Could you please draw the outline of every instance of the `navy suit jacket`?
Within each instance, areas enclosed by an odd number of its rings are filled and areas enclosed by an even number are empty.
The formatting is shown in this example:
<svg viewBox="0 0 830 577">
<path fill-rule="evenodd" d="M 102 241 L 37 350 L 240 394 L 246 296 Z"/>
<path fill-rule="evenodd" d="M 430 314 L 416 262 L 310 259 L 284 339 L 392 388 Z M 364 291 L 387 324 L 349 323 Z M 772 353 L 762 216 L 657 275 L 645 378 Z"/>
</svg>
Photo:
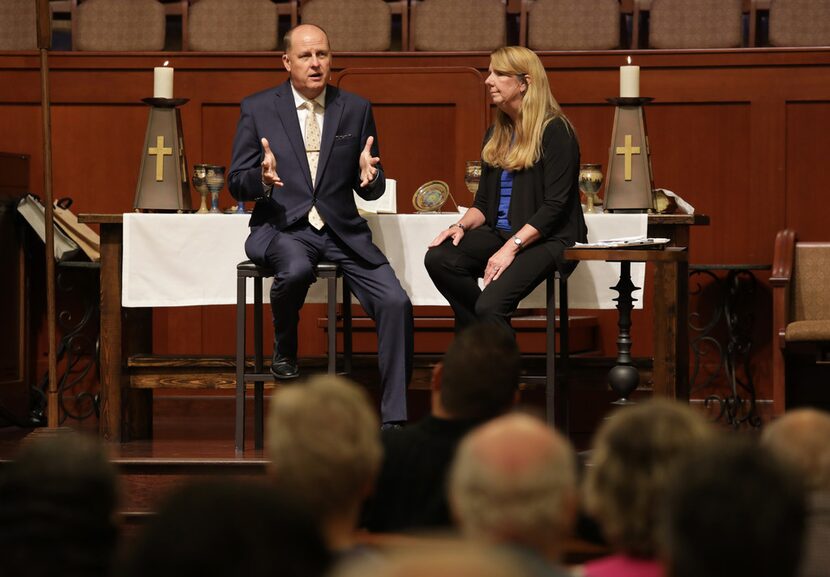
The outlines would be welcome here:
<svg viewBox="0 0 830 577">
<path fill-rule="evenodd" d="M 327 85 L 325 112 L 316 184 L 313 188 L 290 80 L 280 85 L 247 97 L 241 102 L 241 113 L 233 146 L 231 167 L 228 180 L 231 193 L 237 200 L 250 201 L 257 200 L 250 222 L 251 232 L 246 242 L 246 253 L 255 262 L 264 263 L 265 252 L 274 236 L 304 218 L 314 204 L 332 232 L 343 241 L 360 257 L 372 265 L 387 263 L 386 257 L 372 242 L 371 232 L 365 219 L 359 215 L 353 196 L 353 190 L 368 201 L 379 198 L 385 192 L 385 177 L 379 163 L 377 178 L 365 188 L 360 187 L 359 156 L 369 136 L 375 137 L 371 155 L 379 156 L 376 132 L 371 106 L 368 101 L 331 85 Z M 269 197 L 263 198 L 263 186 L 261 181 L 262 137 L 267 138 L 276 159 L 278 175 L 284 183 L 284 187 L 274 187 Z"/>
</svg>

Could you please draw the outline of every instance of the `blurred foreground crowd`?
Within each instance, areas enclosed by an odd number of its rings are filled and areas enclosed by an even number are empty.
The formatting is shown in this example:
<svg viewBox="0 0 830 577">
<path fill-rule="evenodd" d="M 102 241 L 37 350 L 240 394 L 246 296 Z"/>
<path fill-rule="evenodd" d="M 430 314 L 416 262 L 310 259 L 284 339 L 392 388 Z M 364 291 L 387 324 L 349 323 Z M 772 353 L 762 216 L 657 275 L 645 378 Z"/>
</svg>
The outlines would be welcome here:
<svg viewBox="0 0 830 577">
<path fill-rule="evenodd" d="M 402 429 L 383 431 L 365 391 L 344 378 L 324 376 L 279 389 L 271 398 L 266 443 L 270 471 L 260 483 L 221 478 L 177 487 L 133 536 L 120 535 L 118 476 L 101 443 L 80 434 L 55 435 L 24 444 L 17 459 L 3 468 L 0 480 L 0 574 L 9 576 L 180 577 L 211 575 L 255 577 L 388 577 L 457 575 L 487 577 L 736 577 L 816 577 L 830 573 L 830 415 L 813 409 L 792 410 L 757 434 L 722 431 L 689 406 L 658 398 L 619 409 L 599 427 L 590 452 L 578 455 L 566 438 L 515 404 L 520 376 L 520 355 L 512 336 L 479 324 L 458 335 L 432 374 L 432 414 Z M 567 563 L 574 543 L 600 542 L 602 554 L 579 566 Z"/>
</svg>

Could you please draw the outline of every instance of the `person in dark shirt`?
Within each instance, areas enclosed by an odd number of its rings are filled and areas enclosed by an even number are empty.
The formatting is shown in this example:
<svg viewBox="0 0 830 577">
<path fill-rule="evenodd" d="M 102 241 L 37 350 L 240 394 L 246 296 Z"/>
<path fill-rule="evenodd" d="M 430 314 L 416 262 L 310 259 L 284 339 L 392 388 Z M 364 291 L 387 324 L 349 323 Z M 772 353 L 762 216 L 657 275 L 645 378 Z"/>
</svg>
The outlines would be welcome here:
<svg viewBox="0 0 830 577">
<path fill-rule="evenodd" d="M 208 575 L 258 577 L 324 577 L 335 560 L 311 514 L 288 495 L 281 495 L 266 483 L 227 478 L 204 479 L 188 481 L 171 491 L 161 502 L 157 513 L 148 519 L 138 533 L 127 545 L 126 553 L 113 575 L 120 577 L 203 577 Z M 66 575 L 58 571 L 52 575 Z"/>
<path fill-rule="evenodd" d="M 445 490 L 447 470 L 453 458 L 457 444 L 468 431 L 484 421 L 508 411 L 515 402 L 520 374 L 520 354 L 512 334 L 494 323 L 473 324 L 455 338 L 441 362 L 433 368 L 431 414 L 416 424 L 399 430 L 382 431 L 384 459 L 374 495 L 365 504 L 362 518 L 364 527 L 374 532 L 392 532 L 447 527 L 451 525 Z"/>
<path fill-rule="evenodd" d="M 489 72 L 485 82 L 495 108 L 494 121 L 484 138 L 480 184 L 473 205 L 458 221 L 436 236 L 425 256 L 425 266 L 436 287 L 452 306 L 457 331 L 477 320 L 492 321 L 510 329 L 510 316 L 522 300 L 555 271 L 567 276 L 576 264 L 564 259 L 565 248 L 587 240 L 587 229 L 580 203 L 578 183 L 580 151 L 575 131 L 553 96 L 544 67 L 536 54 L 524 47 L 506 45 L 491 53 Z"/>
<path fill-rule="evenodd" d="M 796 577 L 801 559 L 807 509 L 805 484 L 796 472 L 769 449 L 744 436 L 724 436 L 700 445 L 673 473 L 667 484 L 668 489 L 662 514 L 662 558 L 666 560 L 666 574 L 675 577 L 732 577 L 739 575 L 758 577 Z"/>
<path fill-rule="evenodd" d="M 0 574 L 18 577 L 36 577 L 50 575 L 70 577 L 104 577 L 110 574 L 111 566 L 119 535 L 116 517 L 118 502 L 118 481 L 116 468 L 110 463 L 105 446 L 96 438 L 73 432 L 36 437 L 23 445 L 14 460 L 0 469 Z"/>
</svg>

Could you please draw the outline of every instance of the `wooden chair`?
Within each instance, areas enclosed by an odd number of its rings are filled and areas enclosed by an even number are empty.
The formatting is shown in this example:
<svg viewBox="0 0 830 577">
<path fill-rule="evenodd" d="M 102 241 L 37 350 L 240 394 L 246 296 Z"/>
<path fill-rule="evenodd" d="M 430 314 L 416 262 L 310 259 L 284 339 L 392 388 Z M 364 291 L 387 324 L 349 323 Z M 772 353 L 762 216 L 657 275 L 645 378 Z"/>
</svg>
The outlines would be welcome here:
<svg viewBox="0 0 830 577">
<path fill-rule="evenodd" d="M 769 0 L 769 43 L 773 46 L 830 46 L 830 2 L 811 0 Z"/>
<path fill-rule="evenodd" d="M 37 50 L 37 28 L 35 2 L 31 0 L 4 0 L 0 5 L 0 50 Z"/>
<path fill-rule="evenodd" d="M 520 44 L 534 50 L 603 50 L 620 48 L 620 5 L 618 0 L 522 0 L 520 19 Z"/>
<path fill-rule="evenodd" d="M 433 51 L 491 51 L 504 45 L 506 40 L 506 3 L 502 0 L 412 0 L 410 7 L 410 50 Z"/>
<path fill-rule="evenodd" d="M 830 264 L 830 242 L 798 242 L 794 231 L 787 229 L 779 232 L 776 236 L 772 271 L 770 280 L 773 292 L 773 415 L 780 416 L 787 409 L 786 395 L 787 359 L 796 355 L 809 355 L 822 363 L 830 362 Z"/>
<path fill-rule="evenodd" d="M 164 49 L 166 29 L 166 10 L 164 5 L 156 0 L 131 0 L 127 2 L 120 0 L 87 0 L 80 2 L 73 0 L 72 25 L 73 49 L 85 51 L 159 51 Z"/>
<path fill-rule="evenodd" d="M 270 0 L 246 0 L 242 2 L 235 0 L 193 0 L 187 13 L 186 35 L 183 42 L 185 50 L 202 51 L 271 51 L 277 48 L 279 39 L 278 28 L 279 8 Z"/>
<path fill-rule="evenodd" d="M 237 265 L 236 354 L 236 402 L 235 425 L 235 450 L 240 453 L 245 449 L 245 400 L 247 383 L 254 382 L 254 436 L 255 448 L 261 449 L 263 445 L 264 427 L 264 382 L 273 380 L 273 375 L 264 367 L 262 314 L 263 306 L 263 293 L 262 280 L 274 275 L 269 268 L 258 266 L 250 261 L 243 261 Z M 344 372 L 348 374 L 351 370 L 352 339 L 351 324 L 351 294 L 346 280 L 337 264 L 323 261 L 317 264 L 315 271 L 317 277 L 327 281 L 328 362 L 327 371 L 333 375 L 336 371 L 337 343 L 336 281 L 338 277 L 342 277 L 342 291 Z M 254 301 L 253 305 L 254 335 L 254 365 L 249 368 L 246 361 L 246 323 L 247 281 L 250 277 L 254 282 Z"/>
<path fill-rule="evenodd" d="M 385 1 L 381 0 L 304 0 L 300 7 L 300 17 L 302 22 L 318 25 L 326 31 L 333 51 L 344 52 L 389 51 L 393 46 L 392 27 L 392 17 L 396 14 L 401 16 L 401 50 L 408 48 L 408 9 L 406 0 Z"/>
<path fill-rule="evenodd" d="M 637 48 L 640 14 L 647 4 L 649 13 L 649 48 L 664 49 L 709 48 L 725 48 L 740 47 L 743 41 L 742 30 L 743 0 L 645 0 L 635 0 L 633 17 L 634 21 L 632 47 Z"/>
</svg>

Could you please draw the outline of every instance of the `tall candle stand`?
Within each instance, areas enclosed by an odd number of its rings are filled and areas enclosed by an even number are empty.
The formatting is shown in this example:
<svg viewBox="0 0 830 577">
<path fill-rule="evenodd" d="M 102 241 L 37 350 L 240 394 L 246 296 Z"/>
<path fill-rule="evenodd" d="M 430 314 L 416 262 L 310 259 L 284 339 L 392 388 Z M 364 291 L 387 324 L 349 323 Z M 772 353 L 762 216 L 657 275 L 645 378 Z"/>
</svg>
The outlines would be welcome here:
<svg viewBox="0 0 830 577">
<path fill-rule="evenodd" d="M 621 97 L 606 99 L 616 107 L 606 178 L 605 212 L 633 213 L 654 212 L 653 183 L 650 156 L 643 105 L 654 99 L 649 97 Z"/>
<path fill-rule="evenodd" d="M 154 98 L 141 99 L 150 107 L 149 116 L 134 205 L 135 211 L 173 211 L 182 212 L 191 210 L 191 203 L 182 125 L 179 107 L 190 100 L 182 98 Z"/>
</svg>

